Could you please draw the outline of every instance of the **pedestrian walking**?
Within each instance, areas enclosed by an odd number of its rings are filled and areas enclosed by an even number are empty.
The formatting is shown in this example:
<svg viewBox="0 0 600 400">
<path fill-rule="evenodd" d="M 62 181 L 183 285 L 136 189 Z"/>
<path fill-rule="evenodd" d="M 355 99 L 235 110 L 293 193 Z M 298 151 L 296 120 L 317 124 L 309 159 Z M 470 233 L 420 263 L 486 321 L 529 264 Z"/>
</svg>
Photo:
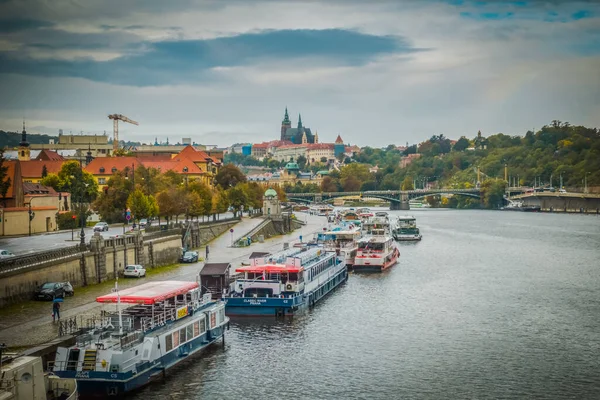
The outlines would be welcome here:
<svg viewBox="0 0 600 400">
<path fill-rule="evenodd" d="M 205 259 L 208 260 L 209 256 L 209 247 L 207 244 L 206 249 L 206 255 Z"/>
<path fill-rule="evenodd" d="M 56 319 L 60 320 L 60 303 L 58 302 L 53 302 L 53 322 L 57 320 Z"/>
</svg>

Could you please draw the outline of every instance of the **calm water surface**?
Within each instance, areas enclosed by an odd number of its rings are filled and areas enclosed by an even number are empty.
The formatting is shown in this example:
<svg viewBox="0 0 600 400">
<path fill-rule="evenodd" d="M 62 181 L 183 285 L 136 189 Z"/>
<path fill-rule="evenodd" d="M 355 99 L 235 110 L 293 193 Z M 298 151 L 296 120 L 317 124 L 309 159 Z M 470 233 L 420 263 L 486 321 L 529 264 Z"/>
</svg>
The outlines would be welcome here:
<svg viewBox="0 0 600 400">
<path fill-rule="evenodd" d="M 224 346 L 216 345 L 200 356 L 174 369 L 166 383 L 153 385 L 136 395 L 136 399 L 265 399 L 288 398 L 313 399 L 380 399 L 501 398 L 600 399 L 600 217 L 591 216 L 482 211 L 434 210 L 411 210 L 421 229 L 424 239 L 419 243 L 400 243 L 400 263 L 382 275 L 351 275 L 349 281 L 310 312 L 291 321 L 249 319 L 233 321 Z"/>
</svg>

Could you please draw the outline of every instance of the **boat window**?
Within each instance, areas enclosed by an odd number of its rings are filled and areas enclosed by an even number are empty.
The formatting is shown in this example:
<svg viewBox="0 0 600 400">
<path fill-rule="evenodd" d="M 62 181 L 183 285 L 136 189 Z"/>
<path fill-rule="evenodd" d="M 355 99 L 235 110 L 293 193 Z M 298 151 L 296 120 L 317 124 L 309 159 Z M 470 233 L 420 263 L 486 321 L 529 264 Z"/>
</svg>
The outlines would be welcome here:
<svg viewBox="0 0 600 400">
<path fill-rule="evenodd" d="M 76 371 L 80 353 L 80 349 L 70 349 L 69 353 L 66 370 Z"/>
<path fill-rule="evenodd" d="M 268 297 L 266 296 L 272 297 L 273 295 L 273 289 L 267 288 L 247 288 L 244 293 L 245 293 L 245 297 L 254 297 L 255 294 L 256 296 L 257 297 Z"/>
<path fill-rule="evenodd" d="M 199 326 L 199 322 L 197 320 L 193 325 L 193 336 L 195 337 L 199 336 L 200 332 Z"/>
<path fill-rule="evenodd" d="M 188 340 L 192 340 L 190 339 L 194 336 L 193 333 L 193 324 L 189 324 L 191 325 L 186 326 L 186 336 Z"/>
<path fill-rule="evenodd" d="M 183 344 L 185 341 L 186 343 L 186 329 L 185 327 L 181 329 L 180 328 L 179 335 L 180 339 L 180 343 Z"/>
<path fill-rule="evenodd" d="M 177 331 L 172 334 L 173 338 L 173 346 L 174 348 L 178 347 L 180 342 L 179 341 L 179 331 Z"/>
<path fill-rule="evenodd" d="M 167 352 L 171 350 L 173 348 L 173 344 L 172 335 L 171 336 L 170 334 L 165 336 L 165 344 L 166 350 Z"/>
</svg>

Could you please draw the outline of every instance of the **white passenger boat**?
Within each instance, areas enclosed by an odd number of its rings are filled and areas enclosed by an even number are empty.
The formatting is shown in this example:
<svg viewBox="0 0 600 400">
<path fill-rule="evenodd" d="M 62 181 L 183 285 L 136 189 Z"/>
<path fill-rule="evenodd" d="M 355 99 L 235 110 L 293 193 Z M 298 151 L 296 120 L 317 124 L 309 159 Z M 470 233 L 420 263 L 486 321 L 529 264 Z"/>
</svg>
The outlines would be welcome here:
<svg viewBox="0 0 600 400">
<path fill-rule="evenodd" d="M 223 337 L 229 320 L 225 315 L 225 304 L 221 301 L 213 301 L 209 292 L 202 297 L 198 282 L 156 281 L 120 291 L 116 287 L 113 293 L 95 299 L 100 303 L 116 303 L 117 311 L 104 315 L 77 338 L 75 346 L 58 348 L 51 369 L 58 377 L 76 378 L 81 398 L 109 398 L 126 394 L 164 376 L 165 371 L 198 352 Z M 126 309 L 121 309 L 121 303 L 134 305 Z"/>
<path fill-rule="evenodd" d="M 319 247 L 307 248 L 294 248 L 251 260 L 251 265 L 241 267 L 235 270 L 241 276 L 232 283 L 229 293 L 225 296 L 227 314 L 231 316 L 289 316 L 294 315 L 312 306 L 330 292 L 347 280 L 347 268 L 343 260 L 334 253 Z"/>
<path fill-rule="evenodd" d="M 422 238 L 420 231 L 416 224 L 416 218 L 412 216 L 401 216 L 397 218 L 397 219 L 392 230 L 392 235 L 396 241 L 420 241 Z"/>
<path fill-rule="evenodd" d="M 322 243 L 325 250 L 334 252 L 345 261 L 348 268 L 352 268 L 358 249 L 358 245 L 357 241 L 361 238 L 361 232 L 353 225 L 348 225 L 343 227 L 339 227 L 326 231 L 319 235 L 318 241 Z"/>
<path fill-rule="evenodd" d="M 358 242 L 358 249 L 353 268 L 354 272 L 381 272 L 391 267 L 396 264 L 400 254 L 392 238 L 386 228 L 374 226 L 369 229 L 369 234 L 361 238 Z"/>
</svg>

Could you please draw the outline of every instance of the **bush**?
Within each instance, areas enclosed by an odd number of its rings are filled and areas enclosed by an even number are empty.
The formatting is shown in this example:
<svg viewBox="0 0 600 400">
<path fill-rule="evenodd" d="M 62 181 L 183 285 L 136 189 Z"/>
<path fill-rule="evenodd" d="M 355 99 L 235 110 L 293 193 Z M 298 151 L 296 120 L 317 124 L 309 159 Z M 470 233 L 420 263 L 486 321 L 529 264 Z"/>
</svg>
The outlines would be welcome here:
<svg viewBox="0 0 600 400">
<path fill-rule="evenodd" d="M 71 211 L 59 214 L 58 215 L 57 220 L 58 228 L 62 230 L 63 229 L 71 229 L 80 227 L 80 218 Z M 75 218 L 72 217 L 75 216 Z"/>
</svg>

